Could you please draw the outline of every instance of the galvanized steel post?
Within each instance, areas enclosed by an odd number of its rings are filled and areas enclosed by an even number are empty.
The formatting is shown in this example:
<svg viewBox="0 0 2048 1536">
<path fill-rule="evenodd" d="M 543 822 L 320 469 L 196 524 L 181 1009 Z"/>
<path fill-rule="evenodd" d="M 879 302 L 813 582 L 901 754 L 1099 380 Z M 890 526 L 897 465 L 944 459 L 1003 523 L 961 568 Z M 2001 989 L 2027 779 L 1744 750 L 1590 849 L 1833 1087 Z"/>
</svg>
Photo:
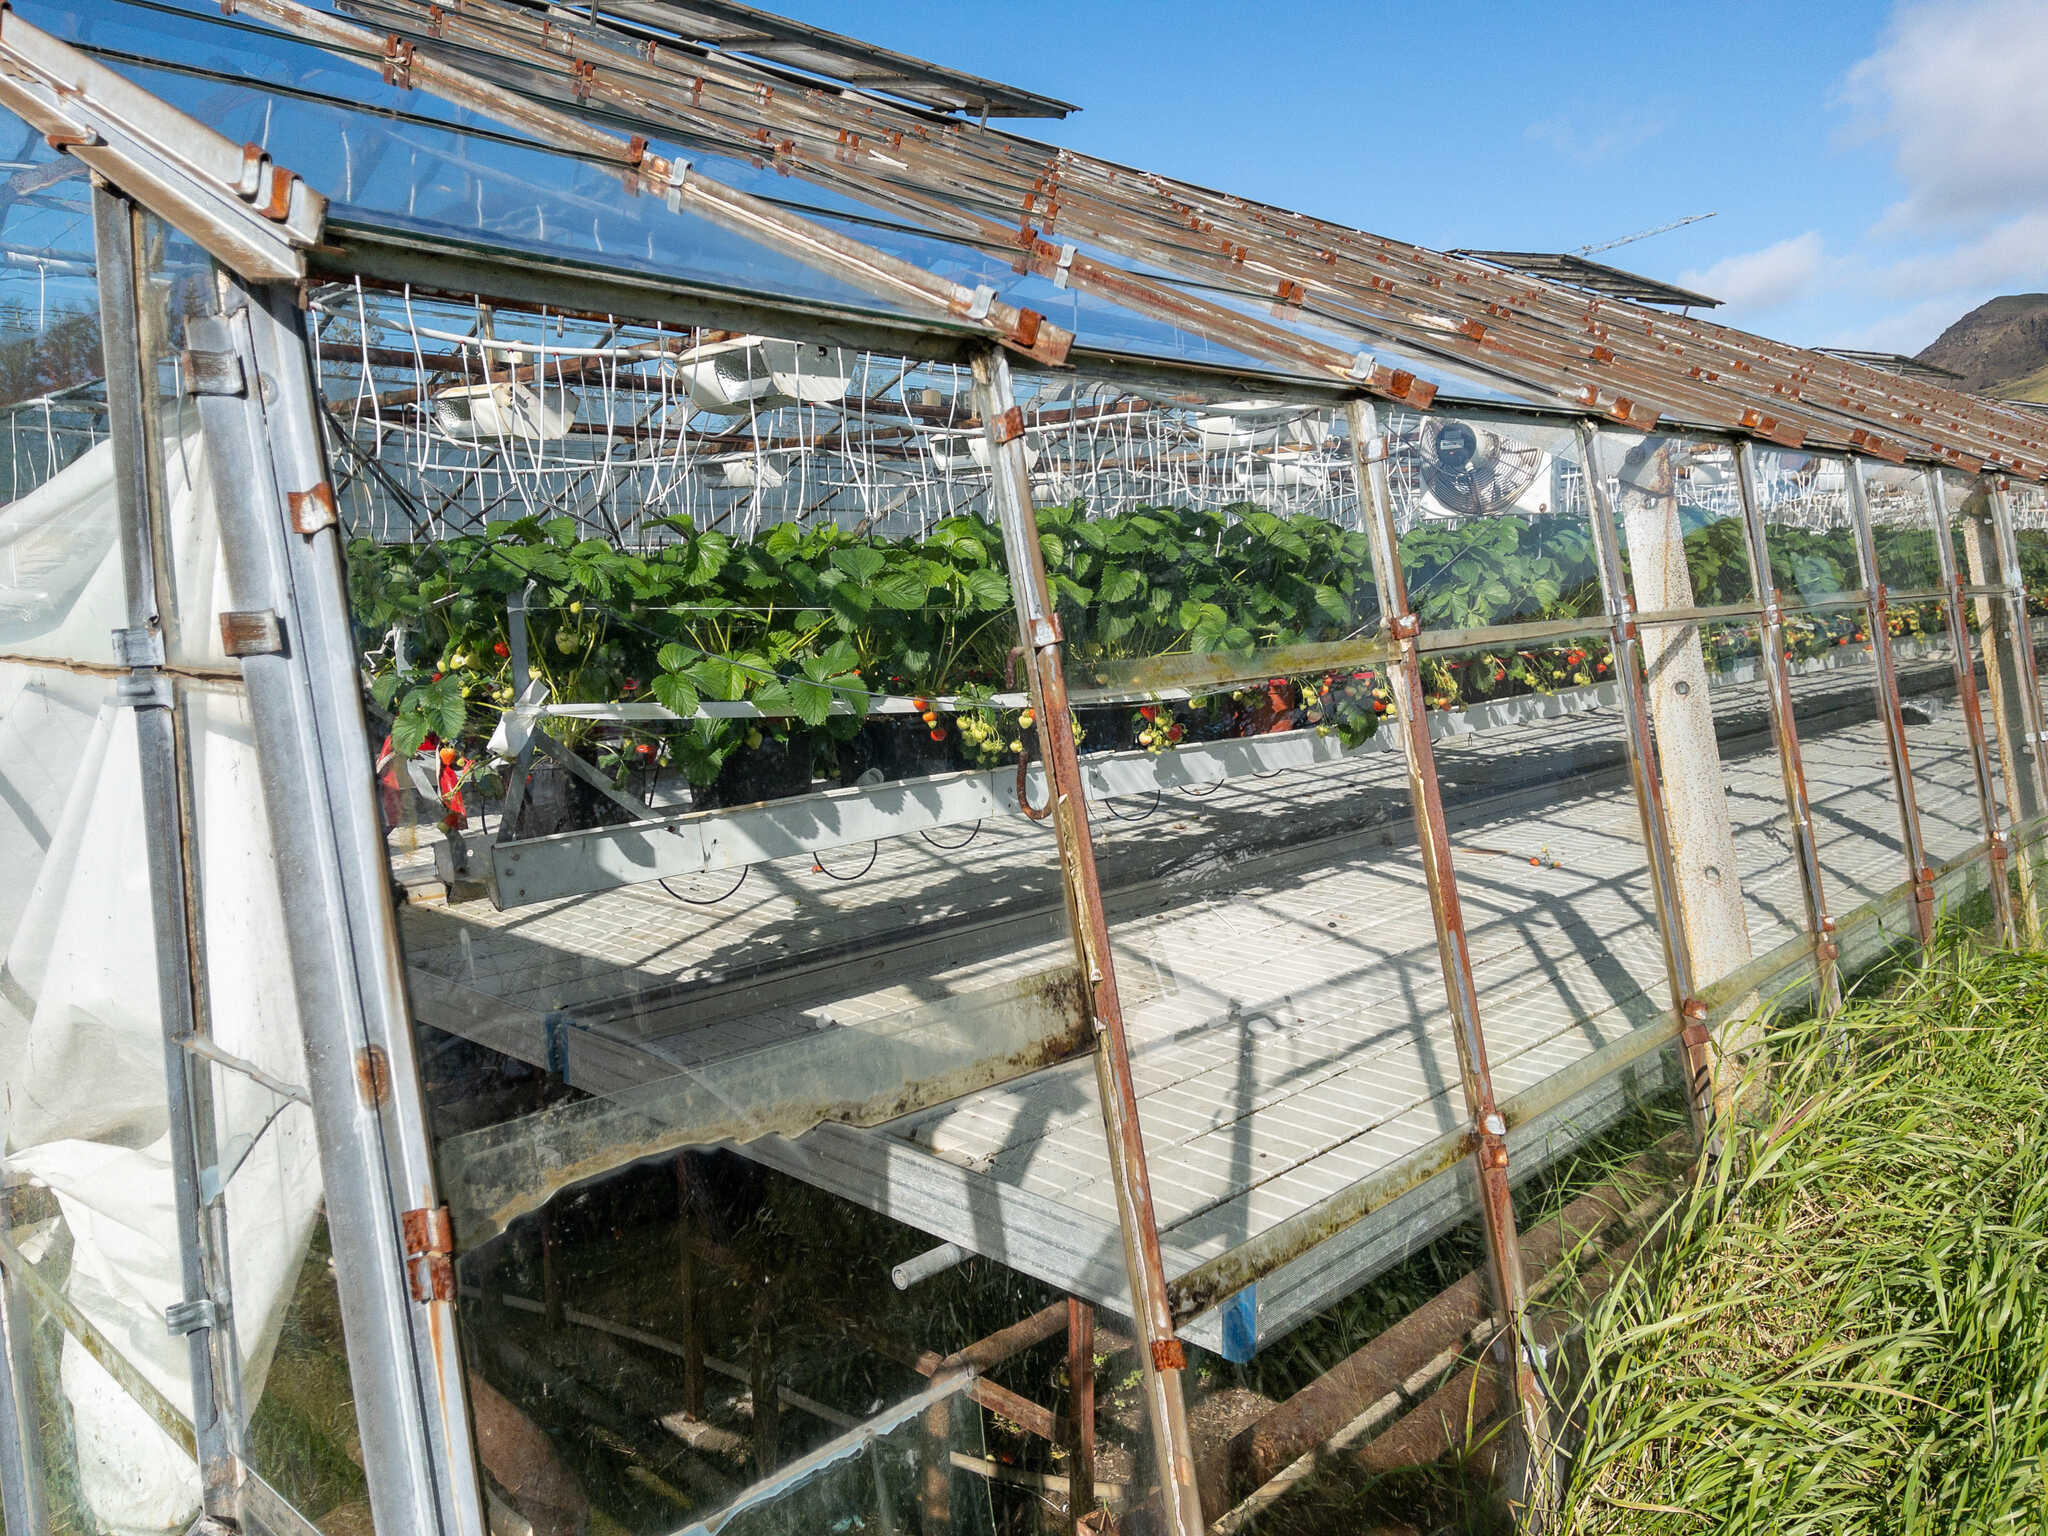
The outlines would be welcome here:
<svg viewBox="0 0 2048 1536">
<path fill-rule="evenodd" d="M 1866 603 L 1865 613 L 1876 669 L 1876 702 L 1884 731 L 1901 824 L 1902 845 L 1913 890 L 1916 927 L 1922 944 L 1930 942 L 1934 931 L 1933 871 L 1928 865 L 1914 786 L 1890 633 L 1887 591 L 1878 569 L 1876 546 L 1869 518 L 1867 489 L 1862 459 L 1852 456 L 1847 460 L 1847 486 Z"/>
<path fill-rule="evenodd" d="M 1736 446 L 1737 484 L 1741 500 L 1755 592 L 1762 607 L 1763 664 L 1770 722 L 1778 750 L 1794 844 L 1797 850 L 1810 936 L 1813 944 L 1819 997 L 1825 1010 L 1840 1006 L 1841 999 L 1833 921 L 1827 911 L 1813 815 L 1799 748 L 1780 596 L 1772 577 L 1765 523 L 1755 472 L 1753 444 L 1745 440 Z"/>
<path fill-rule="evenodd" d="M 1529 1474 L 1521 1492 L 1540 1519 L 1556 1496 L 1549 1406 L 1526 1319 L 1527 1296 L 1508 1176 L 1507 1127 L 1495 1100 L 1450 842 L 1424 704 L 1419 645 L 1420 619 L 1409 606 L 1386 470 L 1386 445 L 1372 404 L 1355 398 L 1346 408 L 1359 496 L 1371 541 L 1375 577 L 1396 657 L 1391 672 L 1399 731 L 1471 1131 L 1474 1168 L 1495 1300 L 1504 1321 L 1504 1345 Z"/>
<path fill-rule="evenodd" d="M 2005 786 L 2010 837 L 1993 843 L 1994 883 L 2007 881 L 2015 870 L 2009 860 L 2043 805 L 2038 780 L 2030 765 L 2034 713 L 2026 707 L 2029 686 L 2020 653 L 2032 649 L 2024 640 L 2024 607 L 2015 615 L 2001 515 L 1989 481 L 1981 478 L 1962 506 L 1950 508 L 1968 566 L 1968 585 L 1983 648 L 1982 661 L 1991 707 L 1991 738 L 1997 742 L 1999 768 Z M 2024 934 L 2030 943 L 2040 942 L 2044 915 L 2030 862 L 2023 856 L 2017 860 Z"/>
<path fill-rule="evenodd" d="M 2024 755 L 2032 771 L 2019 781 L 2032 785 L 2032 804 L 2013 808 L 2014 835 L 2008 848 L 2028 915 L 2030 940 L 2039 943 L 2047 920 L 2035 850 L 2040 840 L 2038 827 L 2032 825 L 2048 807 L 2048 760 L 2044 760 L 2044 748 L 2048 748 L 2048 731 L 2044 731 L 2042 701 L 2034 637 L 2006 481 L 1994 481 L 1991 497 L 2012 647 L 2016 689 L 2021 703 L 2016 728 L 2027 749 Z"/>
<path fill-rule="evenodd" d="M 314 382 L 294 294 L 281 288 L 232 284 L 228 315 L 193 327 L 187 344 L 233 387 L 200 395 L 198 405 L 218 503 L 223 559 L 236 603 L 272 615 L 281 644 L 241 657 L 261 782 L 277 860 L 362 1456 L 377 1528 L 417 1536 L 487 1536 L 457 1329 L 452 1235 L 437 1189 L 390 890 L 390 875 L 341 563 L 340 533 L 317 425 Z"/>
<path fill-rule="evenodd" d="M 1683 894 L 1679 886 L 1661 788 L 1661 776 L 1644 683 L 1643 660 L 1633 603 L 1619 559 L 1617 524 L 1602 465 L 1597 434 L 1582 425 L 1578 438 L 1588 497 L 1588 515 L 1609 631 L 1615 677 L 1623 708 L 1623 741 L 1641 824 L 1652 889 L 1654 917 L 1661 940 L 1687 1075 L 1687 1106 L 1700 1147 L 1710 1147 L 1715 1115 L 1725 1108 L 1709 1056 L 1705 1006 L 1700 1000 L 1687 936 Z"/>
<path fill-rule="evenodd" d="M 210 1067 L 186 1052 L 181 1039 L 205 1033 L 206 1016 L 194 813 L 178 686 L 163 669 L 177 634 L 161 475 L 161 428 L 154 416 L 157 360 L 143 339 L 151 307 L 138 227 L 145 215 L 130 201 L 101 183 L 91 192 L 110 436 L 113 444 L 128 625 L 115 639 L 129 674 L 115 690 L 134 717 L 153 922 L 172 1183 L 183 1297 L 165 1323 L 187 1337 L 195 1437 L 204 1515 L 217 1520 L 237 1521 L 242 1437 L 239 1351 L 235 1344 L 224 1213 L 202 1190 L 201 1174 L 217 1161 Z"/>
<path fill-rule="evenodd" d="M 2009 612 L 2019 664 L 2021 697 L 2037 808 L 2048 808 L 2048 760 L 2044 760 L 2043 746 L 2048 746 L 2048 730 L 2044 730 L 2043 708 L 2033 634 L 2007 484 L 2002 480 L 1995 483 L 1991 496 Z"/>
<path fill-rule="evenodd" d="M 1944 614 L 1952 645 L 1958 702 L 1964 717 L 1988 858 L 1993 874 L 1990 884 L 1998 936 L 2008 943 L 2016 934 L 2010 887 L 2003 876 L 2005 839 L 2001 828 L 1995 780 L 1976 681 L 1976 668 L 1964 606 L 1963 582 L 1957 571 L 1946 489 L 1939 472 L 1922 472 L 1929 496 L 1942 589 Z"/>
<path fill-rule="evenodd" d="M 1167 1532 L 1172 1536 L 1193 1536 L 1204 1529 L 1183 1390 L 1184 1352 L 1173 1323 L 1106 919 L 1095 862 L 1062 667 L 1061 630 L 1046 578 L 1030 490 L 1020 411 L 1015 404 L 1007 358 L 993 349 L 974 358 L 974 399 L 991 451 L 992 483 L 1018 614 L 1037 734 L 1049 782 L 1070 914 L 1097 1035 L 1094 1064 L 1118 1206 Z"/>
</svg>

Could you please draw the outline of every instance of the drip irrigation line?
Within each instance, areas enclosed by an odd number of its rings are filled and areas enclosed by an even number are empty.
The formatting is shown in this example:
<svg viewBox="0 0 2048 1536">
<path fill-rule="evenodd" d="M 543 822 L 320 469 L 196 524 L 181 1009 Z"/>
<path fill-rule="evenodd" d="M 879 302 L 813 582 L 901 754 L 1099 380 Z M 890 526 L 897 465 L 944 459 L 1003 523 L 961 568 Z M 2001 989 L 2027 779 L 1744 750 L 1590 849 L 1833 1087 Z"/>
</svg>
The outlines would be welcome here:
<svg viewBox="0 0 2048 1536">
<path fill-rule="evenodd" d="M 1112 820 L 1133 824 L 1147 820 L 1157 811 L 1161 799 L 1162 791 L 1156 788 L 1152 791 L 1152 800 L 1146 811 L 1137 815 L 1125 815 L 1114 810 L 1112 797 L 1104 797 L 1100 803 Z"/>
<path fill-rule="evenodd" d="M 920 829 L 919 836 L 931 846 L 944 851 L 958 851 L 965 848 L 975 841 L 983 825 L 981 818 L 977 818 L 967 836 L 958 843 L 941 843 L 932 838 L 928 829 Z"/>
<path fill-rule="evenodd" d="M 742 865 L 738 878 L 730 888 L 719 896 L 712 898 L 695 898 L 687 896 L 673 889 L 666 878 L 658 878 L 657 882 L 663 890 L 674 898 L 688 904 L 707 906 L 719 904 L 735 896 L 744 883 L 751 868 L 751 865 Z"/>
<path fill-rule="evenodd" d="M 1182 786 L 1180 792 L 1190 797 L 1201 799 L 1206 799 L 1218 792 L 1224 785 L 1225 781 L 1220 779 L 1213 782 L 1205 789 L 1198 790 L 1191 786 Z"/>
<path fill-rule="evenodd" d="M 872 868 L 878 855 L 879 847 L 879 838 L 872 843 L 869 859 L 858 872 L 852 875 L 840 875 L 826 867 L 818 853 L 813 852 L 813 871 L 824 874 L 829 878 L 846 883 L 856 882 L 865 876 Z"/>
</svg>

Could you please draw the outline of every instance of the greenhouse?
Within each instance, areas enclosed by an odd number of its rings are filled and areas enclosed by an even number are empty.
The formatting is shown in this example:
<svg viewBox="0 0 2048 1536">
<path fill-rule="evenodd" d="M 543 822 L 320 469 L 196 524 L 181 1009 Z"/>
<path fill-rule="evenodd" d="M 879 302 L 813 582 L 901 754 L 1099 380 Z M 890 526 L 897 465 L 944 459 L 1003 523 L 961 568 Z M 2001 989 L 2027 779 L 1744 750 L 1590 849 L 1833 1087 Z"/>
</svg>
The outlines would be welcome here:
<svg viewBox="0 0 2048 1536">
<path fill-rule="evenodd" d="M 1236 1532 L 1324 1447 L 1389 1467 L 1438 1458 L 1496 1420 L 1489 1471 L 1511 1506 L 1540 1509 L 1554 1480 L 1557 1223 L 1517 1223 L 1516 1193 L 1647 1104 L 1673 1104 L 1706 1155 L 1748 1069 L 1759 1002 L 1829 1009 L 1855 975 L 1972 906 L 2002 937 L 2039 937 L 2044 727 L 2033 608 L 2048 599 L 2048 425 L 2040 416 L 1702 319 L 1701 296 L 1410 245 L 1038 142 L 1017 127 L 1070 105 L 720 0 L 220 0 L 32 1 L 0 13 L 0 444 L 0 1473 L 12 1532 Z M 1357 1302 L 1432 1243 L 1468 1231 L 1476 1275 L 1403 1318 Z"/>
</svg>

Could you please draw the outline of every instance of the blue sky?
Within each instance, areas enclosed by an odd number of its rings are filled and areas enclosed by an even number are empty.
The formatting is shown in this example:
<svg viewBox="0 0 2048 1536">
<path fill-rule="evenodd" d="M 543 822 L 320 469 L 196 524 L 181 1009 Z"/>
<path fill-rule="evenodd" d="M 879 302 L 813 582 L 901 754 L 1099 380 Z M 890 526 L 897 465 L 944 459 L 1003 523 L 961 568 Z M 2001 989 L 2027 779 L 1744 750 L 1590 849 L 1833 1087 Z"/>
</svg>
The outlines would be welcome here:
<svg viewBox="0 0 2048 1536">
<path fill-rule="evenodd" d="M 1355 3 L 1230 4 L 1215 0 L 1101 0 L 1085 6 L 939 0 L 763 0 L 780 12 L 1081 104 L 1067 122 L 1013 125 L 1057 142 L 1431 246 L 1569 249 L 1711 209 L 1717 218 L 1617 250 L 1605 259 L 1730 300 L 1716 317 L 1800 344 L 1918 349 L 1974 304 L 2000 292 L 2048 290 L 2048 0 L 1779 0 L 1775 3 Z"/>
</svg>

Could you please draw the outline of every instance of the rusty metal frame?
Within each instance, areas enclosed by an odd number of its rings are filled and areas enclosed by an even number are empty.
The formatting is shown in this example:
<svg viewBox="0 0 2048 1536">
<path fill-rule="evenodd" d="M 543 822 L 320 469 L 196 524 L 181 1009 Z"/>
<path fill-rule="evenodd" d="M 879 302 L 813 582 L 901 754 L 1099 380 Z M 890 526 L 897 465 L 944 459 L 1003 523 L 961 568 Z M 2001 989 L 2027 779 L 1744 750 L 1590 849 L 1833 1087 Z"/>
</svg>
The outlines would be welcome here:
<svg viewBox="0 0 2048 1536">
<path fill-rule="evenodd" d="M 396 931 L 336 525 L 294 526 L 288 503 L 328 485 L 309 355 L 295 292 L 234 281 L 225 288 L 224 314 L 188 326 L 188 350 L 219 359 L 221 375 L 245 381 L 239 392 L 202 395 L 198 404 L 218 503 L 223 563 L 237 600 L 275 616 L 287 645 L 240 659 L 265 807 L 285 871 L 280 886 L 351 1376 L 370 1500 L 380 1526 L 433 1536 L 483 1536 L 486 1524 L 456 1323 L 456 1300 Z"/>
<path fill-rule="evenodd" d="M 1705 1004 L 1701 1001 L 1682 914 L 1683 895 L 1680 891 L 1662 793 L 1662 770 L 1650 717 L 1637 617 L 1620 560 L 1618 523 L 1602 460 L 1599 433 L 1582 424 L 1577 437 L 1581 465 L 1588 492 L 1588 513 L 1624 718 L 1624 747 L 1640 818 L 1653 895 L 1654 920 L 1662 942 L 1671 1000 L 1683 1052 L 1687 1082 L 1686 1103 L 1697 1144 L 1703 1149 L 1711 1146 L 1717 1108 Z"/>
<path fill-rule="evenodd" d="M 2044 729 L 2044 707 L 2022 569 L 2019 559 L 2007 482 L 2002 477 L 1991 484 L 1991 500 L 2009 608 L 2012 615 L 2022 674 L 2021 689 L 2038 805 L 2048 808 L 2048 760 L 2044 760 L 2043 746 L 2048 746 L 2048 729 Z"/>
<path fill-rule="evenodd" d="M 555 101 L 598 102 L 659 132 L 664 125 L 900 211 L 915 226 L 996 249 L 1006 240 L 1025 249 L 1029 268 L 1069 279 L 1087 259 L 1052 243 L 1055 225 L 1138 260 L 1162 264 L 1189 279 L 1384 339 L 1469 370 L 1647 427 L 1662 413 L 1644 399 L 1696 411 L 1704 421 L 1794 445 L 1808 438 L 1897 460 L 1911 450 L 1971 466 L 1988 461 L 2021 470 L 2048 462 L 2048 451 L 2020 418 L 1947 390 L 1906 390 L 1897 378 L 1856 364 L 1566 288 L 1225 196 L 998 131 L 932 119 L 913 110 L 825 88 L 799 92 L 738 60 L 703 58 L 622 29 L 600 16 L 548 18 L 490 0 L 471 0 L 451 10 L 392 0 L 356 0 L 350 8 L 403 30 L 408 46 L 493 52 L 517 46 L 524 88 Z"/>
<path fill-rule="evenodd" d="M 1986 846 L 1995 866 L 2002 870 L 2007 844 L 2000 822 L 1997 793 L 1976 677 L 1976 668 L 1965 611 L 1964 583 L 1957 573 L 1952 530 L 1943 476 L 1939 471 L 1923 470 L 1921 476 L 1936 544 L 1937 561 L 1944 588 L 1941 601 L 1953 651 L 1958 702 L 1964 716 Z M 2017 934 L 2009 884 L 2001 875 L 1990 882 L 1996 926 L 2000 938 L 2010 942 Z"/>
<path fill-rule="evenodd" d="M 1504 1353 L 1530 1476 L 1525 1492 L 1534 1504 L 1546 1505 L 1554 1493 L 1550 1465 L 1554 1446 L 1548 1395 L 1527 1323 L 1527 1294 L 1508 1174 L 1507 1125 L 1496 1104 L 1460 901 L 1451 843 L 1425 710 L 1419 646 L 1420 620 L 1409 605 L 1387 472 L 1386 444 L 1371 403 L 1356 400 L 1346 409 L 1355 471 L 1370 538 L 1381 607 L 1397 655 L 1389 671 L 1425 879 L 1428 888 L 1469 1122 L 1469 1138 L 1494 1297 L 1503 1325 Z"/>
<path fill-rule="evenodd" d="M 1807 790 L 1796 725 L 1784 631 L 1784 608 L 1771 574 L 1765 519 L 1755 469 L 1753 443 L 1741 442 L 1736 447 L 1737 485 L 1741 500 L 1754 590 L 1764 605 L 1761 622 L 1769 717 L 1777 746 L 1794 843 L 1797 850 L 1810 939 L 1813 946 L 1824 1006 L 1831 1010 L 1840 1005 L 1842 994 L 1836 963 L 1840 953 L 1827 907 L 1811 802 Z"/>
<path fill-rule="evenodd" d="M 327 200 L 296 174 L 276 164 L 255 145 L 237 145 L 173 108 L 91 57 L 8 11 L 0 12 L 0 107 L 10 110 L 44 134 L 51 146 L 69 154 L 188 236 L 229 269 L 254 281 L 293 280 L 304 274 L 304 252 L 320 238 Z"/>
<path fill-rule="evenodd" d="M 2048 809 L 2048 729 L 2044 729 L 2044 710 L 2033 632 L 2006 482 L 2001 478 L 1990 485 L 1990 496 L 2004 588 L 2002 602 L 2008 616 L 2019 673 L 2017 681 L 2022 707 L 2017 733 L 2024 739 L 2035 799 L 2036 817 Z M 2016 842 L 2004 850 L 2013 861 L 2027 921 L 2027 936 L 2037 943 L 2048 925 L 2048 893 L 2044 893 L 2036 860 L 2027 847 Z M 2025 820 L 2018 805 L 2012 808 L 2014 822 Z"/>
<path fill-rule="evenodd" d="M 944 317 L 972 321 L 993 340 L 1051 364 L 1063 360 L 1072 334 L 1037 315 L 937 275 L 778 206 L 727 187 L 681 160 L 652 154 L 644 138 L 623 139 L 572 114 L 530 101 L 471 73 L 292 0 L 232 0 L 237 11 L 257 15 L 347 61 L 369 68 L 381 57 L 387 79 L 406 88 L 423 88 L 535 137 L 541 143 L 609 165 L 629 192 L 645 189 L 669 203 L 884 298 Z"/>
<path fill-rule="evenodd" d="M 1031 493 L 1021 422 L 1004 353 L 993 349 L 973 362 L 973 391 L 989 446 L 993 491 L 1014 591 L 1034 726 L 1049 777 L 1069 915 L 1097 1038 L 1093 1057 L 1109 1162 L 1113 1172 L 1165 1527 L 1170 1536 L 1196 1536 L 1204 1529 L 1182 1381 L 1186 1357 L 1174 1327 L 1112 952 L 1065 687 L 1060 624 L 1046 578 Z"/>
<path fill-rule="evenodd" d="M 1909 878 L 1915 887 L 1915 924 L 1921 943 L 1932 942 L 1935 929 L 1933 871 L 1928 865 L 1890 636 L 1888 595 L 1879 570 L 1874 534 L 1870 521 L 1864 461 L 1853 455 L 1845 461 L 1846 482 L 1859 564 L 1866 594 L 1865 617 L 1876 666 L 1876 702 L 1885 737 Z"/>
</svg>

